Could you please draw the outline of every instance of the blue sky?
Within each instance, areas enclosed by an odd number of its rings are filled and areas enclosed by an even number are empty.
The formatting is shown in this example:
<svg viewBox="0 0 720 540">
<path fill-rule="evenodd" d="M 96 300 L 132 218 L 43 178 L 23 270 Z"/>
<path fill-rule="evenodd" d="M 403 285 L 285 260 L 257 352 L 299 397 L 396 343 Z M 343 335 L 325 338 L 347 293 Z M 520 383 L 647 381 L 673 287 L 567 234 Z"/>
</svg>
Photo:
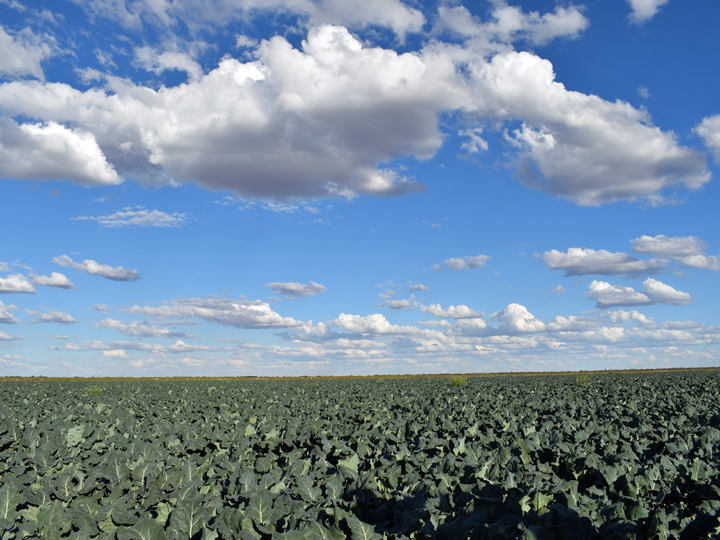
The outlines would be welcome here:
<svg viewBox="0 0 720 540">
<path fill-rule="evenodd" d="M 566 2 L 450 2 L 255 0 L 184 1 L 110 0 L 41 3 L 0 0 L 0 363 L 0 374 L 53 376 L 304 375 L 534 371 L 717 366 L 720 351 L 718 185 L 720 143 L 719 68 L 706 58 L 716 47 L 717 3 L 652 0 Z"/>
</svg>

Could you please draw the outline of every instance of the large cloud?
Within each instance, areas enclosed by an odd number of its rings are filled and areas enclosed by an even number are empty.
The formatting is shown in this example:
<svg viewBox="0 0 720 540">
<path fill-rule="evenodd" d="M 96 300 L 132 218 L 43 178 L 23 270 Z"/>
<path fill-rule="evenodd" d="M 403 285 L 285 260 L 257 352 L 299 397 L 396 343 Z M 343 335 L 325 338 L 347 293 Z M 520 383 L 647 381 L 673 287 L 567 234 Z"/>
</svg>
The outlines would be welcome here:
<svg viewBox="0 0 720 540">
<path fill-rule="evenodd" d="M 26 132 L 35 137 L 7 162 L 31 164 L 40 140 L 76 140 L 93 175 L 72 166 L 64 176 L 80 183 L 116 183 L 122 176 L 157 185 L 193 182 L 212 190 L 232 190 L 245 196 L 270 198 L 317 197 L 358 194 L 395 195 L 423 189 L 390 165 L 395 158 L 409 155 L 421 160 L 432 157 L 444 141 L 437 115 L 449 112 L 466 113 L 470 128 L 511 123 L 507 141 L 515 150 L 519 177 L 525 185 L 585 206 L 641 198 L 660 205 L 664 189 L 679 183 L 695 190 L 710 179 L 704 154 L 678 145 L 674 135 L 653 126 L 646 111 L 575 92 L 554 81 L 553 65 L 531 53 L 514 51 L 503 41 L 518 39 L 519 33 L 537 43 L 555 35 L 571 35 L 582 27 L 577 10 L 556 11 L 554 19 L 527 14 L 513 27 L 507 6 L 497 5 L 495 38 L 502 45 L 488 51 L 487 42 L 471 36 L 454 45 L 431 40 L 421 51 L 400 54 L 388 49 L 365 47 L 343 27 L 325 25 L 312 28 L 299 50 L 279 35 L 260 44 L 255 52 L 257 60 L 245 63 L 225 57 L 214 71 L 182 85 L 154 90 L 126 80 L 107 78 L 105 88 L 79 91 L 65 84 L 16 81 L 0 86 L 0 105 L 6 115 L 41 122 L 18 125 L 7 119 L 12 142 Z M 15 178 L 37 178 L 38 170 L 18 168 Z M 60 163 L 81 155 L 70 152 Z"/>
<path fill-rule="evenodd" d="M 92 260 L 85 260 L 81 263 L 74 262 L 70 257 L 66 255 L 52 258 L 53 262 L 63 267 L 71 267 L 77 270 L 86 272 L 92 275 L 98 275 L 107 279 L 118 281 L 134 281 L 140 279 L 140 273 L 136 270 L 130 270 L 120 267 L 113 267 L 109 265 L 100 264 Z"/>
<path fill-rule="evenodd" d="M 20 293 L 35 294 L 36 292 L 31 282 L 26 277 L 21 274 L 13 274 L 0 279 L 0 294 Z"/>
<path fill-rule="evenodd" d="M 606 282 L 594 280 L 590 285 L 587 294 L 589 298 L 596 301 L 596 307 L 602 309 L 619 306 L 635 306 L 656 304 L 685 305 L 692 303 L 693 299 L 689 294 L 679 291 L 670 286 L 652 278 L 648 278 L 643 283 L 643 292 L 637 292 L 633 288 L 610 284 Z"/>
<path fill-rule="evenodd" d="M 0 118 L 0 177 L 31 180 L 44 180 L 67 179 L 81 185 L 113 185 L 122 182 L 112 165 L 108 163 L 93 134 L 85 130 L 71 129 L 52 121 L 44 123 L 27 123 L 18 125 L 15 121 L 7 118 Z"/>
<path fill-rule="evenodd" d="M 267 303 L 260 301 L 252 301 L 244 299 L 211 298 L 207 299 L 192 298 L 176 299 L 162 306 L 134 306 L 123 310 L 130 313 L 159 318 L 187 318 L 196 317 L 206 321 L 232 327 L 250 329 L 298 327 L 302 323 L 290 317 L 284 317 L 273 311 Z"/>
<path fill-rule="evenodd" d="M 540 256 L 541 261 L 551 270 L 565 270 L 565 276 L 575 276 L 596 274 L 601 275 L 635 275 L 659 272 L 667 266 L 667 261 L 660 259 L 653 259 L 649 261 L 645 261 L 622 252 L 613 253 L 605 250 L 596 250 L 584 248 L 570 248 L 566 253 L 556 250 L 547 251 Z"/>
<path fill-rule="evenodd" d="M 522 120 L 522 125 L 508 134 L 508 142 L 518 149 L 517 167 L 520 180 L 531 188 L 587 206 L 642 197 L 654 204 L 662 204 L 661 190 L 679 183 L 696 190 L 711 179 L 704 154 L 678 145 L 673 132 L 663 132 L 652 124 L 648 113 L 621 102 L 610 103 L 597 97 L 566 90 L 561 83 L 556 82 L 551 63 L 527 52 L 507 52 L 498 54 L 489 62 L 471 61 L 472 78 L 476 85 L 476 103 L 493 106 L 497 116 Z"/>
<path fill-rule="evenodd" d="M 652 237 L 644 235 L 631 241 L 633 251 L 640 254 L 654 254 L 668 257 L 689 268 L 702 268 L 716 271 L 720 270 L 720 262 L 716 256 L 706 256 L 705 251 L 708 246 L 697 236 L 677 237 L 669 237 L 662 235 Z"/>
</svg>

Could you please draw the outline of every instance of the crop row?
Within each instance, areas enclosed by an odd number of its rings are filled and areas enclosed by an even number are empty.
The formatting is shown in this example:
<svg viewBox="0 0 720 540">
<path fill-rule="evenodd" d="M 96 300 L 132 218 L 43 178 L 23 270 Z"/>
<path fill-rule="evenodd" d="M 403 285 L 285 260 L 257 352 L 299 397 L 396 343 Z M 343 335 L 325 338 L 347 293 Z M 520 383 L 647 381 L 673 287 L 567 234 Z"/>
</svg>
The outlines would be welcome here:
<svg viewBox="0 0 720 540">
<path fill-rule="evenodd" d="M 465 385 L 451 386 L 446 379 L 245 381 L 147 381 L 94 384 L 82 381 L 3 382 L 0 391 L 0 538 L 153 539 L 293 539 L 558 538 L 700 538 L 718 532 L 720 509 L 720 384 L 720 378 L 712 372 L 595 376 L 581 386 L 573 376 L 470 378 Z"/>
</svg>

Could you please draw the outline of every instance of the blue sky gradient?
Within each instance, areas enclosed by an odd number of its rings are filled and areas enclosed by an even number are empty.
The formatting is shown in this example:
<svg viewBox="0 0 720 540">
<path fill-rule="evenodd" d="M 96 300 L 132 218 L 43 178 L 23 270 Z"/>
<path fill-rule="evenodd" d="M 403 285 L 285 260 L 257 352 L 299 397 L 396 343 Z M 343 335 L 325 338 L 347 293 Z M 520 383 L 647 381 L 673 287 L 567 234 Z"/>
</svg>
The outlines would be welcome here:
<svg viewBox="0 0 720 540">
<path fill-rule="evenodd" d="M 34 3 L 0 0 L 0 171 L 0 375 L 95 376 L 306 375 L 536 371 L 717 366 L 720 351 L 718 185 L 720 118 L 717 61 L 703 61 L 716 46 L 717 3 L 652 0 L 565 2 L 349 2 L 222 0 L 173 2 L 142 0 Z"/>
</svg>

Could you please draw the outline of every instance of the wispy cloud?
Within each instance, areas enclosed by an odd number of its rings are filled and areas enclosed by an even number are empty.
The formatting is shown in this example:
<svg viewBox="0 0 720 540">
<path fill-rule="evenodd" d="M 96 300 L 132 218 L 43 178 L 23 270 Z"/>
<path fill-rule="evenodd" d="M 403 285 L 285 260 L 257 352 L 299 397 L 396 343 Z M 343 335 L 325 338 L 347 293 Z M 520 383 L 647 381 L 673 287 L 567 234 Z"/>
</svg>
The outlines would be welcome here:
<svg viewBox="0 0 720 540">
<path fill-rule="evenodd" d="M 287 297 L 295 299 L 312 296 L 327 291 L 326 287 L 311 280 L 309 284 L 301 284 L 298 282 L 277 282 L 267 283 L 264 287 L 268 288 Z"/>
<path fill-rule="evenodd" d="M 93 275 L 97 275 L 115 281 L 134 281 L 140 279 L 140 273 L 136 270 L 128 270 L 121 267 L 113 267 L 108 265 L 100 264 L 92 260 L 85 260 L 81 263 L 74 262 L 68 255 L 63 255 L 52 259 L 55 263 L 63 267 L 71 267 L 79 271 L 83 271 Z"/>
<path fill-rule="evenodd" d="M 33 323 L 56 323 L 64 325 L 76 324 L 77 320 L 68 314 L 58 310 L 57 311 L 41 312 L 27 309 L 24 311 L 34 319 Z"/>
<path fill-rule="evenodd" d="M 175 213 L 169 214 L 156 210 L 149 210 L 142 206 L 136 206 L 134 207 L 127 207 L 112 214 L 99 216 L 81 216 L 69 219 L 84 221 L 97 221 L 102 227 L 114 228 L 131 226 L 140 227 L 159 227 L 166 228 L 183 226 L 188 218 L 186 213 Z"/>
</svg>

